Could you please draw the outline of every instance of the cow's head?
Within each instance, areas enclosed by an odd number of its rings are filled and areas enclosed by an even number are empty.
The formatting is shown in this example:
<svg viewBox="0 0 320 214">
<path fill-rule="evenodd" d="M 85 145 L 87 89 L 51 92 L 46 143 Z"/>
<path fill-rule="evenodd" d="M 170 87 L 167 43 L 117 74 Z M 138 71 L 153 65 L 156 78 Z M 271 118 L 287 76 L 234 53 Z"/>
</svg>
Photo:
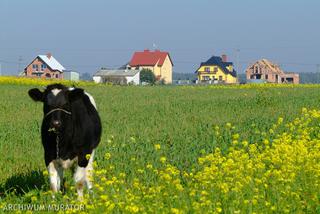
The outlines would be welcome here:
<svg viewBox="0 0 320 214">
<path fill-rule="evenodd" d="M 73 88 L 71 89 L 61 84 L 51 84 L 53 85 L 48 85 L 44 91 L 41 91 L 37 88 L 30 89 L 28 92 L 29 96 L 35 101 L 39 101 L 44 103 L 43 109 L 44 113 L 44 118 L 47 122 L 46 123 L 49 129 L 49 130 L 58 131 L 63 128 L 66 122 L 71 119 L 72 115 L 71 108 L 71 104 L 82 97 L 84 93 L 83 89 L 77 88 Z"/>
</svg>

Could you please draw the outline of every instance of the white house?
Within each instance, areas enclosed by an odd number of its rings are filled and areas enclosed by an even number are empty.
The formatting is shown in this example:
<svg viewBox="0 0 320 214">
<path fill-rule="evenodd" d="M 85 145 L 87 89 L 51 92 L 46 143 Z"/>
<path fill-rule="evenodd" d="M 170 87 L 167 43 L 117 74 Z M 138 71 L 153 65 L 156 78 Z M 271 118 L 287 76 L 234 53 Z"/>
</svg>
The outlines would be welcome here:
<svg viewBox="0 0 320 214">
<path fill-rule="evenodd" d="M 80 74 L 78 72 L 71 70 L 65 70 L 63 74 L 63 78 L 66 80 L 75 81 L 79 81 L 80 79 Z"/>
<path fill-rule="evenodd" d="M 128 84 L 132 84 L 136 85 L 140 84 L 140 70 L 120 69 L 110 69 L 102 68 L 92 76 L 95 83 L 110 83 L 123 85 Z"/>
</svg>

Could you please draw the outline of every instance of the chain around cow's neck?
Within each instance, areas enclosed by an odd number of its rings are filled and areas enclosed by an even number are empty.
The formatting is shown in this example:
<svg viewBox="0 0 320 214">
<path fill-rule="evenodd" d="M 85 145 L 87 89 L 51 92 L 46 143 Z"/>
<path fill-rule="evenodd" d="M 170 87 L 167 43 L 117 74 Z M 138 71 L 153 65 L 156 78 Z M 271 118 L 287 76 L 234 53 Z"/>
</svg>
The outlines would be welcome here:
<svg viewBox="0 0 320 214">
<path fill-rule="evenodd" d="M 46 114 L 45 115 L 44 117 L 46 117 L 52 113 L 56 111 L 61 111 L 67 114 L 71 115 L 71 112 L 61 108 L 56 108 L 54 109 L 53 109 Z"/>
<path fill-rule="evenodd" d="M 59 159 L 59 136 L 57 133 L 56 140 L 56 159 Z"/>
</svg>

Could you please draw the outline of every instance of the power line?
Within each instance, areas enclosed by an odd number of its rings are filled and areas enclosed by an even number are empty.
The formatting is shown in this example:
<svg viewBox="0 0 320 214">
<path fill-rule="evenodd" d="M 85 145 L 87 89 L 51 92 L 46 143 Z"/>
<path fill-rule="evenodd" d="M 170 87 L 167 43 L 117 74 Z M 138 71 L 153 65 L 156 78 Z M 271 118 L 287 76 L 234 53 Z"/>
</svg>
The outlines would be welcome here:
<svg viewBox="0 0 320 214">
<path fill-rule="evenodd" d="M 227 48 L 213 44 L 211 47 L 202 47 L 182 48 L 166 48 L 167 50 L 180 52 L 181 51 L 190 52 L 188 51 L 207 50 L 212 50 L 213 48 L 220 49 L 228 50 L 232 51 L 236 51 L 241 49 L 243 51 L 260 50 L 273 49 L 271 50 L 284 49 L 293 49 L 310 48 L 308 47 L 300 47 L 296 46 L 296 47 L 291 46 L 266 47 L 231 47 Z M 47 51 L 54 51 L 52 50 L 59 51 L 85 51 L 110 52 L 114 51 L 116 52 L 120 52 L 135 51 L 138 49 L 136 48 L 58 48 L 54 47 L 42 48 L 30 48 L 32 47 L 17 48 L 3 47 L 0 49 L 5 50 L 26 50 Z M 155 44 L 153 44 L 153 48 L 155 48 Z"/>
<path fill-rule="evenodd" d="M 19 62 L 20 61 L 12 61 L 4 60 L 0 59 L 0 62 L 8 64 L 17 64 L 18 66 Z M 24 63 L 26 62 L 22 62 L 20 63 Z"/>
<path fill-rule="evenodd" d="M 318 63 L 310 63 L 292 62 L 279 62 L 280 64 L 285 65 L 289 65 L 308 66 L 316 66 L 318 71 L 320 68 L 320 64 Z M 19 65 L 28 63 L 24 61 L 23 61 L 20 57 L 18 61 L 12 61 L 0 59 L 0 62 L 10 64 L 14 64 Z M 68 67 L 100 67 L 99 65 L 87 64 L 73 64 L 69 65 L 65 65 Z M 178 60 L 173 62 L 175 63 L 173 64 L 199 64 L 202 62 L 198 61 L 182 61 Z M 249 64 L 253 62 L 254 61 L 239 61 L 239 64 Z M 114 64 L 112 65 L 107 66 L 109 67 L 114 67 L 121 66 L 124 64 Z"/>
</svg>

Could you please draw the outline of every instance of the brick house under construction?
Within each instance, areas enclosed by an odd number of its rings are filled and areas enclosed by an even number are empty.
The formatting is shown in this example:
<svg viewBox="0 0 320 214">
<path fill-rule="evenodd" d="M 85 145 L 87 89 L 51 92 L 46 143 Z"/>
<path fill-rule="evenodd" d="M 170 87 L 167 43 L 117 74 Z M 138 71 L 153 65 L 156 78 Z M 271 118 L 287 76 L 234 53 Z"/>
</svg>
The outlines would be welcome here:
<svg viewBox="0 0 320 214">
<path fill-rule="evenodd" d="M 28 77 L 47 78 L 51 79 L 52 78 L 59 79 L 63 79 L 63 73 L 65 69 L 51 54 L 51 53 L 46 54 L 48 55 L 38 55 L 35 59 L 34 58 L 30 64 L 28 64 L 24 70 L 23 75 Z"/>
<path fill-rule="evenodd" d="M 299 84 L 299 74 L 295 73 L 289 73 L 285 72 L 277 65 L 271 62 L 266 59 L 262 59 L 249 66 L 246 70 L 246 78 L 248 82 L 262 81 L 270 83 L 288 83 Z"/>
</svg>

